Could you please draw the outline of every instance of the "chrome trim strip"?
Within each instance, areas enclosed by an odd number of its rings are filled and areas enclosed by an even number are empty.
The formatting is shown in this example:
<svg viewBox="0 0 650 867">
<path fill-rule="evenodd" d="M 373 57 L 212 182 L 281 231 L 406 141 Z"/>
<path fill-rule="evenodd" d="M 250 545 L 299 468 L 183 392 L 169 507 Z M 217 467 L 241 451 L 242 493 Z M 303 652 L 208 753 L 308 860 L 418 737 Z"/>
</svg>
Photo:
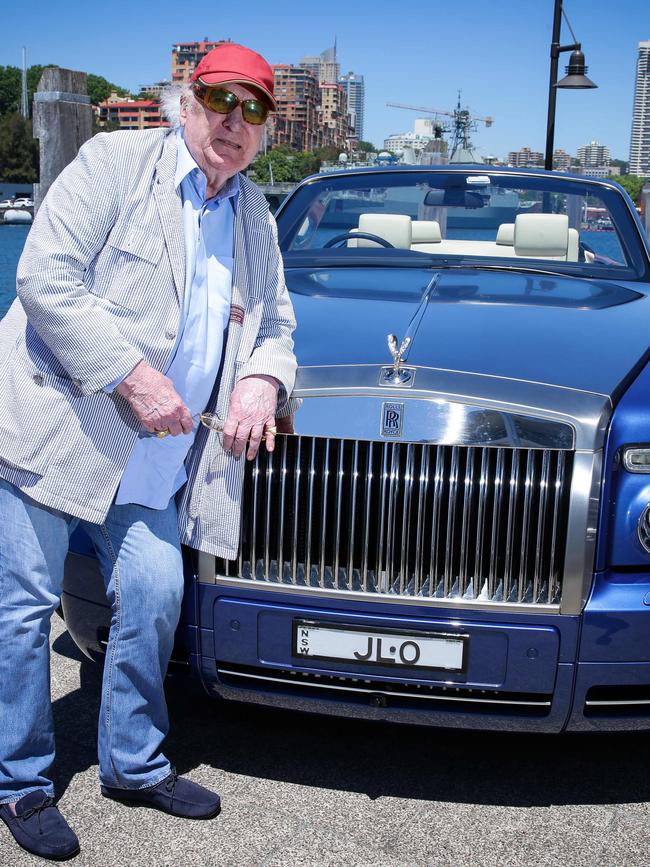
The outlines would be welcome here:
<svg viewBox="0 0 650 867">
<path fill-rule="evenodd" d="M 515 706 L 550 707 L 552 701 L 533 702 L 497 699 L 489 699 L 480 697 L 470 698 L 463 696 L 446 696 L 396 692 L 383 689 L 369 690 L 346 686 L 332 685 L 297 679 L 274 677 L 230 670 L 217 667 L 217 674 L 225 674 L 231 676 L 280 683 L 286 685 L 299 686 L 318 689 L 326 689 L 351 692 L 367 695 L 379 694 L 402 698 L 424 699 L 438 701 L 451 701 L 476 704 L 475 703 Z"/>
<path fill-rule="evenodd" d="M 641 699 L 637 700 L 585 700 L 585 706 L 591 706 L 608 707 L 623 706 L 650 705 L 650 699 Z"/>
<path fill-rule="evenodd" d="M 576 615 L 580 614 L 585 604 L 592 584 L 598 520 L 602 457 L 602 453 L 578 452 L 574 455 L 572 474 L 562 588 L 561 614 Z"/>
<path fill-rule="evenodd" d="M 418 387 L 406 391 L 376 386 L 380 365 L 333 366 L 299 367 L 293 397 L 304 400 L 295 418 L 296 432 L 304 435 L 365 440 L 381 440 L 375 425 L 383 402 L 393 399 L 405 403 L 404 441 L 443 442 L 447 444 L 532 448 L 599 449 L 603 446 L 612 406 L 608 395 L 540 383 L 424 367 L 418 367 Z M 412 417 L 418 404 L 423 415 L 421 419 Z M 355 399 L 355 412 L 351 415 L 349 398 Z"/>
<path fill-rule="evenodd" d="M 491 602 L 487 600 L 472 600 L 459 598 L 445 599 L 441 597 L 407 596 L 385 593 L 368 593 L 325 588 L 312 588 L 299 585 L 278 584 L 273 582 L 236 578 L 216 574 L 216 559 L 213 555 L 203 554 L 212 559 L 216 577 L 207 583 L 251 591 L 274 592 L 295 594 L 315 599 L 320 598 L 351 600 L 362 602 L 414 605 L 420 607 L 445 608 L 533 614 L 545 614 L 556 615 L 560 613 L 560 604 L 544 604 Z"/>
</svg>

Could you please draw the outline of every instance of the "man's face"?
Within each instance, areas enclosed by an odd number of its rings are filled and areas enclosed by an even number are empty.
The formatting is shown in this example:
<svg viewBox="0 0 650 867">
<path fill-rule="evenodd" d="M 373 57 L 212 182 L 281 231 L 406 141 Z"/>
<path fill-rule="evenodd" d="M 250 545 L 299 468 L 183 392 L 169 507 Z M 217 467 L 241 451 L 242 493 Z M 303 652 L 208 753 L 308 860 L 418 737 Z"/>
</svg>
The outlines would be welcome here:
<svg viewBox="0 0 650 867">
<path fill-rule="evenodd" d="M 258 151 L 263 133 L 264 124 L 254 125 L 244 121 L 239 104 L 230 114 L 221 114 L 211 111 L 193 96 L 194 105 L 183 105 L 181 109 L 181 124 L 184 128 L 185 143 L 198 165 L 204 172 L 208 181 L 208 189 L 212 195 L 220 189 L 226 181 L 251 163 Z M 240 84 L 224 83 L 222 86 L 236 94 L 240 99 L 259 98 L 258 93 Z"/>
</svg>

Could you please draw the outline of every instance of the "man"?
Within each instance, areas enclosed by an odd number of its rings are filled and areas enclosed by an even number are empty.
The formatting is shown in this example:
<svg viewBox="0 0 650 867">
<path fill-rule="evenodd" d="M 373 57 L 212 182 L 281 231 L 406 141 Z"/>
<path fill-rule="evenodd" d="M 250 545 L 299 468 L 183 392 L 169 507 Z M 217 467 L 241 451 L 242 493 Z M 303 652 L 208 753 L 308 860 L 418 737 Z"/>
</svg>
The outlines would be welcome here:
<svg viewBox="0 0 650 867">
<path fill-rule="evenodd" d="M 272 70 L 261 56 L 242 46 L 223 42 L 203 58 L 182 101 L 179 129 L 100 134 L 87 143 L 54 184 L 34 222 L 18 270 L 18 297 L 0 328 L 0 816 L 25 850 L 57 860 L 79 852 L 78 840 L 52 802 L 53 788 L 47 774 L 55 754 L 49 693 L 49 618 L 58 605 L 69 536 L 80 523 L 94 542 L 113 611 L 105 664 L 98 737 L 101 793 L 108 798 L 149 805 L 178 816 L 210 819 L 220 811 L 219 795 L 178 776 L 160 748 L 169 727 L 162 685 L 179 616 L 183 584 L 180 542 L 229 558 L 236 556 L 244 453 L 253 459 L 262 441 L 272 451 L 277 419 L 287 416 L 295 371 L 291 335 L 295 322 L 284 283 L 275 225 L 261 192 L 240 173 L 257 154 L 267 113 L 275 107 Z M 223 437 L 199 423 L 204 409 L 223 422 Z"/>
</svg>

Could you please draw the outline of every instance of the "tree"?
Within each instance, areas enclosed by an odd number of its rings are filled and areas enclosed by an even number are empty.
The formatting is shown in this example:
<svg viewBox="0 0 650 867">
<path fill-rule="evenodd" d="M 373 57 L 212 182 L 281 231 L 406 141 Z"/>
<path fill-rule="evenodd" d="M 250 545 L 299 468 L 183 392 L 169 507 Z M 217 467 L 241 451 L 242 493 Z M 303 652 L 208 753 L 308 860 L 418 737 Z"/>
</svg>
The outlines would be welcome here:
<svg viewBox="0 0 650 867">
<path fill-rule="evenodd" d="M 4 115 L 11 112 L 17 112 L 20 108 L 21 74 L 19 67 L 9 66 L 0 66 L 0 115 Z"/>
<path fill-rule="evenodd" d="M 96 105 L 108 98 L 113 91 L 117 92 L 118 96 L 129 97 L 129 91 L 110 82 L 104 77 L 89 73 L 87 77 L 87 92 L 92 104 Z"/>
<path fill-rule="evenodd" d="M 634 175 L 620 175 L 616 176 L 612 176 L 608 179 L 618 183 L 624 188 L 632 200 L 635 204 L 639 204 L 640 194 L 645 182 L 645 178 Z"/>
<path fill-rule="evenodd" d="M 628 172 L 629 164 L 627 161 L 619 159 L 610 159 L 610 165 L 621 168 L 621 174 L 625 174 Z"/>
<path fill-rule="evenodd" d="M 37 142 L 33 137 L 31 121 L 22 117 L 18 112 L 6 114 L 0 118 L 0 175 L 4 181 L 22 183 L 35 183 L 38 179 L 39 146 Z"/>
<path fill-rule="evenodd" d="M 377 148 L 370 142 L 362 140 L 359 140 L 357 144 L 357 149 L 360 151 L 365 153 L 376 152 Z"/>
<path fill-rule="evenodd" d="M 251 166 L 251 177 L 254 182 L 269 184 L 272 180 L 276 183 L 296 183 L 311 174 L 317 173 L 320 167 L 321 161 L 317 153 L 308 151 L 304 152 L 292 151 L 288 145 L 280 145 L 267 152 L 258 156 Z"/>
</svg>

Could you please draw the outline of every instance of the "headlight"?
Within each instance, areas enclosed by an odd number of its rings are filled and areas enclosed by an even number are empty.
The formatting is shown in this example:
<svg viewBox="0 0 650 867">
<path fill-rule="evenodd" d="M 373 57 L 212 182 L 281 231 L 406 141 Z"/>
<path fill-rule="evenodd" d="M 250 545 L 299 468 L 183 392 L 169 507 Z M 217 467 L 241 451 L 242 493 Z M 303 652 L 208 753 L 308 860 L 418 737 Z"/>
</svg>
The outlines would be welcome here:
<svg viewBox="0 0 650 867">
<path fill-rule="evenodd" d="M 626 470 L 633 473 L 650 473 L 650 447 L 626 447 L 623 451 L 623 463 Z"/>
</svg>

